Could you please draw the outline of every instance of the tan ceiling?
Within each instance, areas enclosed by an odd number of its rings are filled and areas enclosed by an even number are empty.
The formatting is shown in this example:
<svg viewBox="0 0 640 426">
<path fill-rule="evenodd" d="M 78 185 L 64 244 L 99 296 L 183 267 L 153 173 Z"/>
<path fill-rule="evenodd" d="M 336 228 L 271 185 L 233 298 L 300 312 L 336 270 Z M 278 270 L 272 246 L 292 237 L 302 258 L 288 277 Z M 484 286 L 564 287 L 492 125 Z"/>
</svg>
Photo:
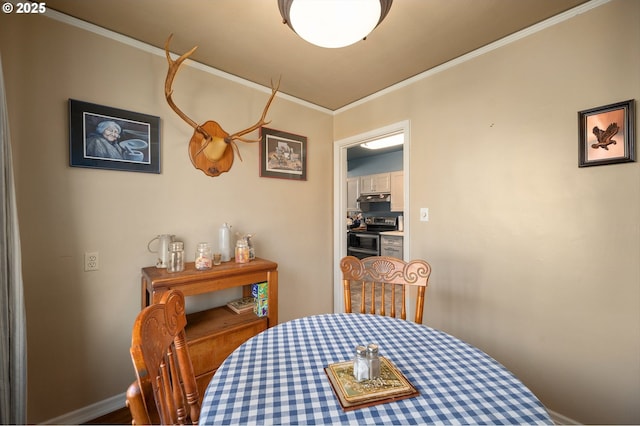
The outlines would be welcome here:
<svg viewBox="0 0 640 426">
<path fill-rule="evenodd" d="M 551 17 L 586 2 L 586 0 L 395 0 L 385 21 L 365 40 L 343 49 L 325 49 L 314 46 L 301 39 L 283 23 L 275 0 L 46 0 L 47 7 L 158 47 L 163 47 L 168 35 L 174 33 L 171 50 L 180 54 L 195 46 L 199 46 L 192 59 L 225 72 L 264 86 L 281 77 L 281 92 L 331 110 L 335 110 Z"/>
</svg>

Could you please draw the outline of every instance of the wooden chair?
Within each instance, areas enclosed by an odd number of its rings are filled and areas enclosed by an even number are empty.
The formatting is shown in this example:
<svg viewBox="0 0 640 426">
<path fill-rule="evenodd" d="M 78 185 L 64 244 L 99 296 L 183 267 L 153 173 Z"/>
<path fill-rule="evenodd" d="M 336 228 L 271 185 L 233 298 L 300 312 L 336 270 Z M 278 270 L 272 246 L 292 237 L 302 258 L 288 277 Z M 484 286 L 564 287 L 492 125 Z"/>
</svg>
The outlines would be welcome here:
<svg viewBox="0 0 640 426">
<path fill-rule="evenodd" d="M 127 403 L 133 418 L 133 424 L 141 425 L 146 424 L 198 424 L 200 406 L 195 377 L 185 338 L 186 317 L 184 296 L 179 290 L 173 290 L 165 293 L 160 302 L 144 308 L 140 313 L 134 323 L 130 351 L 137 379 L 127 390 Z"/>
<path fill-rule="evenodd" d="M 426 289 L 431 271 L 430 265 L 422 260 L 414 260 L 407 262 L 392 257 L 368 257 L 361 260 L 353 256 L 346 256 L 340 262 L 343 278 L 345 312 L 352 313 L 352 287 L 359 286 L 360 306 L 359 313 L 366 313 L 366 299 L 370 300 L 368 313 L 373 314 L 386 315 L 387 304 L 386 297 L 390 296 L 390 303 L 389 316 L 396 317 L 397 292 L 399 293 L 400 317 L 406 321 L 406 286 L 417 286 L 416 308 L 414 322 L 421 324 L 423 316 Z"/>
</svg>

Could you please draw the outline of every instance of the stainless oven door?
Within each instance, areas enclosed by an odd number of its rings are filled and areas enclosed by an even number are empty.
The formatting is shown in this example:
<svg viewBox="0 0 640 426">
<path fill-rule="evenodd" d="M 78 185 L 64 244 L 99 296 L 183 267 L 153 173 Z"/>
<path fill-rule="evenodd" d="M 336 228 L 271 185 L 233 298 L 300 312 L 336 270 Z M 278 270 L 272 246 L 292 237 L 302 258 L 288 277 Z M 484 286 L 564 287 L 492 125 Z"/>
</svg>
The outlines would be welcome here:
<svg viewBox="0 0 640 426">
<path fill-rule="evenodd" d="M 364 258 L 372 256 L 377 256 L 378 254 L 377 253 L 370 250 L 354 248 L 349 247 L 347 250 L 347 255 L 356 257 L 360 259 L 364 259 Z"/>
<path fill-rule="evenodd" d="M 380 255 L 380 236 L 376 233 L 366 233 L 350 232 L 348 236 L 347 254 L 360 258 L 360 259 L 371 256 L 376 256 Z"/>
</svg>

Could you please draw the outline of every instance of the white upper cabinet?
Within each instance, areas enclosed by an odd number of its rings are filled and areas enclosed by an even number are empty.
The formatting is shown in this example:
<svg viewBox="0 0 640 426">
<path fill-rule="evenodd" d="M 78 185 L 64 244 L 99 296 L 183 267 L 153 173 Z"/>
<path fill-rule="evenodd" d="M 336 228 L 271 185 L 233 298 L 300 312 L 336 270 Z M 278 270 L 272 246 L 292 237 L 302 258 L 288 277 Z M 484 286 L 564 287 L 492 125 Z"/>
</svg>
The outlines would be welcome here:
<svg viewBox="0 0 640 426">
<path fill-rule="evenodd" d="M 357 200 L 359 196 L 359 191 L 360 177 L 355 177 L 353 178 L 347 178 L 347 210 L 359 210 L 359 208 Z"/>
<path fill-rule="evenodd" d="M 381 174 L 368 175 L 360 177 L 360 194 L 370 194 L 389 193 L 391 190 L 391 184 L 390 173 L 379 173 Z"/>
<path fill-rule="evenodd" d="M 404 175 L 403 171 L 399 171 L 395 172 L 390 172 L 390 183 L 391 203 L 390 210 L 393 212 L 402 212 L 404 209 Z"/>
</svg>

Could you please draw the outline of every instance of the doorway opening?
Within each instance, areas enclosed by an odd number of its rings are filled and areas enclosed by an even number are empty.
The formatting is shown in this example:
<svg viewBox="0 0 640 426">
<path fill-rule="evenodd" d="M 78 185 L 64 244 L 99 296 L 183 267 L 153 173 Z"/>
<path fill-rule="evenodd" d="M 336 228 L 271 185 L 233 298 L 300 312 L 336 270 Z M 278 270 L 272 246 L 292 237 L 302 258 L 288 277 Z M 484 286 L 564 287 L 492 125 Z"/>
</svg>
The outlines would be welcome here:
<svg viewBox="0 0 640 426">
<path fill-rule="evenodd" d="M 363 143 L 381 139 L 393 135 L 398 135 L 403 138 L 401 161 L 403 192 L 403 209 L 401 214 L 404 218 L 403 259 L 410 259 L 409 246 L 409 227 L 410 221 L 409 186 L 410 124 L 407 120 L 334 142 L 334 260 L 333 264 L 334 274 L 334 312 L 344 312 L 344 306 L 341 276 L 339 264 L 341 259 L 347 255 L 347 219 L 348 205 L 347 182 L 349 178 L 348 167 L 349 157 L 365 156 L 369 154 L 358 153 L 363 149 L 360 145 Z M 395 150 L 391 148 L 386 151 Z"/>
</svg>

